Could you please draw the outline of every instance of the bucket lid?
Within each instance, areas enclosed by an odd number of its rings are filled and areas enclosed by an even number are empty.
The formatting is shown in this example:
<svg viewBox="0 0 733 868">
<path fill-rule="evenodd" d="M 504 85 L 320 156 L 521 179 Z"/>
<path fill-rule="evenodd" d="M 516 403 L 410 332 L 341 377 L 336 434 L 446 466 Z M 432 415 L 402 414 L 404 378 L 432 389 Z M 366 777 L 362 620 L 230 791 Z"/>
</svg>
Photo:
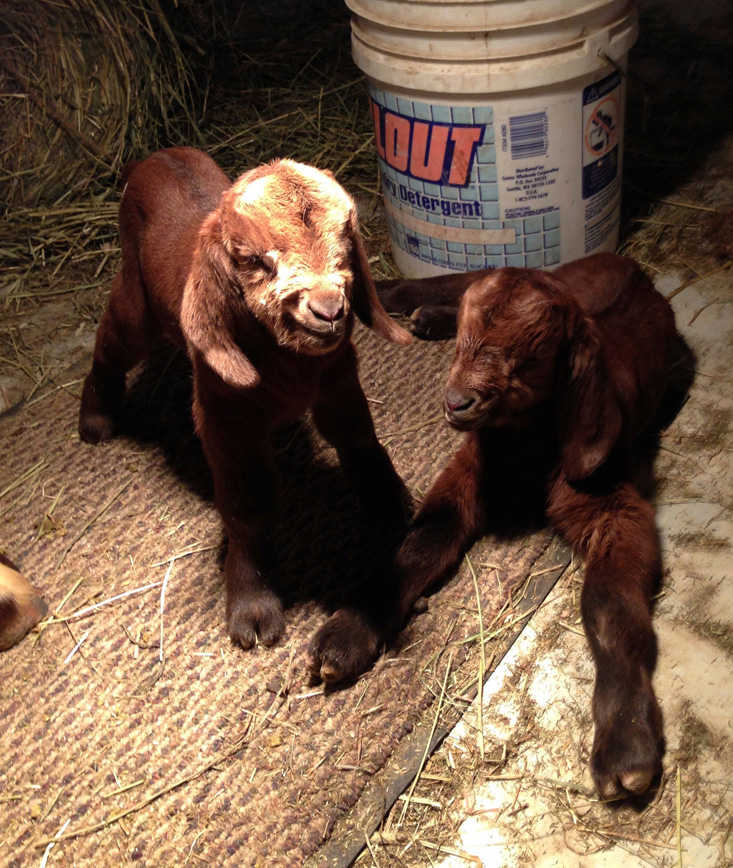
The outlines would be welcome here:
<svg viewBox="0 0 733 868">
<path fill-rule="evenodd" d="M 358 16 L 352 19 L 352 52 L 355 63 L 367 76 L 380 83 L 416 91 L 454 94 L 492 93 L 543 87 L 596 72 L 611 63 L 623 63 L 638 34 L 638 20 L 635 7 L 626 0 L 621 0 L 579 22 L 577 16 L 541 26 L 500 30 L 437 32 L 389 28 Z M 383 2 L 388 0 L 346 0 L 350 5 Z M 614 7 L 617 16 L 610 21 L 605 19 L 609 7 Z M 503 3 L 481 3 L 483 7 L 508 5 Z M 436 5 L 423 3 L 399 5 Z M 602 16 L 600 25 L 597 16 Z"/>
<path fill-rule="evenodd" d="M 581 2 L 570 0 L 460 0 L 456 2 L 441 0 L 344 0 L 349 9 L 357 15 L 373 23 L 392 28 L 436 32 L 476 31 L 480 32 L 532 27 L 553 22 L 567 22 L 589 16 L 587 23 L 603 15 L 608 22 L 617 17 L 620 11 L 629 5 L 629 0 L 585 0 Z"/>
</svg>

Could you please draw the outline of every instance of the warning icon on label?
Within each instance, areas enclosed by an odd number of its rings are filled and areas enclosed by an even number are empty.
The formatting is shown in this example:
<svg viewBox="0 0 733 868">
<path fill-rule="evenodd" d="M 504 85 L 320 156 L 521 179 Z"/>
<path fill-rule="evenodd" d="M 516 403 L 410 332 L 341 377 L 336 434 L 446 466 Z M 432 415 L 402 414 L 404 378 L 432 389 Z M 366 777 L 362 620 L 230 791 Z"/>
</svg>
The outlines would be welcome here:
<svg viewBox="0 0 733 868">
<path fill-rule="evenodd" d="M 618 182 L 621 106 L 623 105 L 621 87 L 621 78 L 618 71 L 586 88 L 583 97 L 582 194 L 584 201 L 606 190 L 605 196 L 614 189 L 610 185 Z M 601 210 L 605 210 L 609 203 L 607 201 Z"/>
<path fill-rule="evenodd" d="M 618 142 L 618 128 L 617 124 L 618 110 L 618 103 L 614 95 L 606 97 L 597 105 L 586 119 L 584 135 L 584 141 L 587 154 L 595 158 L 601 157 L 610 151 Z"/>
</svg>

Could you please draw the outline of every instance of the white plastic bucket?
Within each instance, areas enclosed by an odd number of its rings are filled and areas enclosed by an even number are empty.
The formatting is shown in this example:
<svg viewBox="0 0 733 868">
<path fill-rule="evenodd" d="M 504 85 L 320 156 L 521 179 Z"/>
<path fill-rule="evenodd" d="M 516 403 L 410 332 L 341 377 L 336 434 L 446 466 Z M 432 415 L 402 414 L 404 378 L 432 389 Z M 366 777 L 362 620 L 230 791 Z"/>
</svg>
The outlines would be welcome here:
<svg viewBox="0 0 733 868">
<path fill-rule="evenodd" d="M 507 265 L 530 267 L 552 266 L 617 246 L 620 212 L 626 62 L 639 30 L 633 0 L 464 0 L 458 3 L 429 0 L 345 0 L 352 13 L 352 51 L 355 62 L 367 77 L 394 260 L 405 275 L 413 277 Z"/>
</svg>

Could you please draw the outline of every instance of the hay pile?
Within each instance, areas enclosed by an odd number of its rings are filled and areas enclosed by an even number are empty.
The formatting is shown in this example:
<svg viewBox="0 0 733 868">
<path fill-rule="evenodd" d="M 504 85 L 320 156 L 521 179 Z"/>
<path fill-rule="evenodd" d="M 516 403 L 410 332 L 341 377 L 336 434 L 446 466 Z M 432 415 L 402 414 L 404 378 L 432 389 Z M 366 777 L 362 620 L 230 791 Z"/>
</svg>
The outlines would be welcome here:
<svg viewBox="0 0 733 868">
<path fill-rule="evenodd" d="M 73 265 L 73 291 L 103 281 L 108 260 L 117 258 L 117 174 L 127 161 L 162 146 L 200 142 L 197 117 L 207 88 L 206 57 L 193 38 L 196 16 L 208 23 L 198 29 L 204 34 L 214 13 L 208 3 L 163 7 L 158 0 L 145 0 L 138 4 L 119 4 L 112 0 L 8 0 L 0 6 L 0 195 L 3 205 L 0 239 L 3 273 L 0 300 L 17 311 L 35 307 L 39 300 L 58 293 L 65 266 Z"/>
<path fill-rule="evenodd" d="M 139 5 L 119 4 L 111 0 L 8 0 L 0 10 L 0 119 L 5 138 L 0 154 L 0 176 L 4 203 L 34 206 L 78 198 L 88 192 L 95 179 L 112 177 L 131 153 L 143 151 L 162 142 L 185 141 L 197 136 L 195 113 L 200 94 L 190 64 L 158 0 L 147 0 Z"/>
</svg>

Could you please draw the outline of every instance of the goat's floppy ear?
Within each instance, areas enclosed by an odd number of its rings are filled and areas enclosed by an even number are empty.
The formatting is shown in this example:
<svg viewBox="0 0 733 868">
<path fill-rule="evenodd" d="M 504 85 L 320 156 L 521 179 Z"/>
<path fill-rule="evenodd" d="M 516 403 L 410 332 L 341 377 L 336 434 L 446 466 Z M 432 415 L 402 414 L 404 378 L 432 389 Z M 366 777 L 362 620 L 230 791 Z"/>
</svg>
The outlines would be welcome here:
<svg viewBox="0 0 733 868">
<path fill-rule="evenodd" d="M 352 267 L 354 282 L 352 305 L 355 312 L 361 321 L 382 337 L 395 343 L 404 345 L 412 341 L 412 336 L 388 315 L 379 299 L 371 273 L 365 248 L 359 232 L 357 215 L 355 207 L 351 213 L 349 221 L 349 232 L 352 243 Z"/>
<path fill-rule="evenodd" d="M 218 212 L 214 211 L 206 218 L 200 230 L 188 279 L 184 290 L 180 315 L 181 327 L 185 337 L 203 356 L 205 361 L 224 381 L 233 386 L 247 388 L 259 383 L 259 374 L 235 342 L 232 330 L 232 293 L 237 292 L 232 261 L 223 246 Z"/>
<path fill-rule="evenodd" d="M 601 339 L 595 324 L 581 313 L 578 308 L 569 310 L 569 324 L 568 375 L 565 394 L 558 407 L 558 418 L 561 441 L 563 471 L 570 482 L 586 478 L 599 468 L 608 457 L 621 431 L 622 417 L 617 397 L 606 368 L 601 346 Z"/>
</svg>

